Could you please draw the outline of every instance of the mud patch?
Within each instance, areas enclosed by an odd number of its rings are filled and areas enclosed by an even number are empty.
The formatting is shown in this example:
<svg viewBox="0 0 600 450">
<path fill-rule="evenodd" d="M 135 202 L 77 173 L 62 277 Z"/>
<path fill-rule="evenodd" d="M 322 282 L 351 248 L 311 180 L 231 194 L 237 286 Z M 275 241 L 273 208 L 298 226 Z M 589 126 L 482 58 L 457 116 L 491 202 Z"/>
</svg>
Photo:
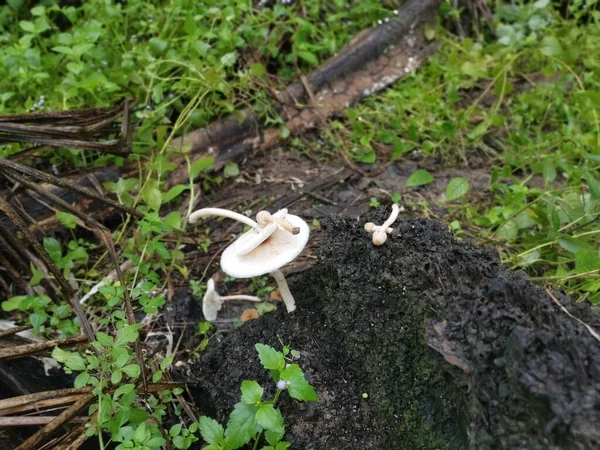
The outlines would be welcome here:
<svg viewBox="0 0 600 450">
<path fill-rule="evenodd" d="M 600 419 L 600 347 L 583 326 L 569 318 L 554 305 L 543 290 L 528 282 L 523 274 L 506 272 L 494 253 L 454 239 L 440 223 L 422 220 L 400 220 L 396 233 L 381 247 L 375 248 L 362 228 L 365 221 L 383 222 L 384 210 L 357 222 L 346 218 L 323 221 L 326 237 L 316 266 L 291 283 L 299 310 L 290 316 L 281 311 L 249 323 L 213 344 L 201 361 L 179 376 L 196 385 L 197 406 L 223 423 L 239 398 L 242 379 L 255 379 L 269 387 L 269 375 L 260 367 L 253 344 L 260 342 L 279 347 L 278 337 L 301 352 L 300 363 L 321 398 L 316 404 L 293 403 L 285 399 L 279 404 L 286 420 L 287 437 L 297 449 L 559 449 L 598 449 L 600 434 L 596 425 Z M 586 306 L 573 308 L 563 297 L 559 298 L 569 309 L 593 327 L 600 325 L 600 315 Z"/>
</svg>

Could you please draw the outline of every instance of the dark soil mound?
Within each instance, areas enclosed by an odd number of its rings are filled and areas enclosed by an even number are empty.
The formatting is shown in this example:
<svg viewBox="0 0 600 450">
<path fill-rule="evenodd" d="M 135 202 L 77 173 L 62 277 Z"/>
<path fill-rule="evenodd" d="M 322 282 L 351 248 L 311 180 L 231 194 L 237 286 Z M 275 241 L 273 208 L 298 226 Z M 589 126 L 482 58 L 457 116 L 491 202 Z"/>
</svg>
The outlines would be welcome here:
<svg viewBox="0 0 600 450">
<path fill-rule="evenodd" d="M 268 386 L 270 377 L 260 365 L 253 345 L 258 342 L 280 347 L 277 337 L 302 353 L 299 362 L 321 398 L 316 404 L 295 403 L 286 398 L 279 404 L 286 420 L 287 438 L 295 449 L 512 449 L 600 449 L 600 345 L 582 325 L 565 315 L 541 289 L 528 282 L 523 274 L 506 272 L 494 253 L 454 239 L 440 223 L 422 220 L 403 220 L 397 223 L 397 232 L 381 248 L 374 247 L 362 224 L 348 219 L 337 219 L 324 222 L 327 238 L 320 252 L 321 262 L 291 285 L 299 310 L 289 316 L 281 311 L 245 325 L 210 347 L 204 358 L 187 373 L 197 385 L 198 406 L 223 423 L 239 398 L 242 379 L 255 379 Z M 571 311 L 594 327 L 600 326 L 600 315 L 585 305 Z M 373 218 L 377 224 L 383 222 L 383 211 Z M 563 296 L 558 297 L 567 307 L 574 309 Z"/>
</svg>

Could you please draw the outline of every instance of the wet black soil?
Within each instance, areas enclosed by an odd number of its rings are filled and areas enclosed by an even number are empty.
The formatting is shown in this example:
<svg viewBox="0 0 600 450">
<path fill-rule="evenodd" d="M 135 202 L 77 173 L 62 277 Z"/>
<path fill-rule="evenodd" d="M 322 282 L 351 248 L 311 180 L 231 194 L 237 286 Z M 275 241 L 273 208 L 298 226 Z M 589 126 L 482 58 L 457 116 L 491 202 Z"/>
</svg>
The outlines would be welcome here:
<svg viewBox="0 0 600 450">
<path fill-rule="evenodd" d="M 198 408 L 224 423 L 240 395 L 239 387 L 242 379 L 255 379 L 275 392 L 269 375 L 259 364 L 254 345 L 258 342 L 280 347 L 278 338 L 301 352 L 300 364 L 317 391 L 321 401 L 311 404 L 292 402 L 286 398 L 279 404 L 286 420 L 287 438 L 295 449 L 514 449 L 600 449 L 600 345 L 582 325 L 565 315 L 541 288 L 529 282 L 523 274 L 506 272 L 494 253 L 454 239 L 440 223 L 422 220 L 400 220 L 396 232 L 382 247 L 374 247 L 363 227 L 365 221 L 383 222 L 385 210 L 359 223 L 349 219 L 324 220 L 326 239 L 319 252 L 319 264 L 290 283 L 299 308 L 293 315 L 280 311 L 250 322 L 211 345 L 202 360 L 181 376 L 194 384 Z M 571 305 L 563 295 L 557 297 L 575 316 L 599 329 L 600 315 L 586 306 Z"/>
</svg>

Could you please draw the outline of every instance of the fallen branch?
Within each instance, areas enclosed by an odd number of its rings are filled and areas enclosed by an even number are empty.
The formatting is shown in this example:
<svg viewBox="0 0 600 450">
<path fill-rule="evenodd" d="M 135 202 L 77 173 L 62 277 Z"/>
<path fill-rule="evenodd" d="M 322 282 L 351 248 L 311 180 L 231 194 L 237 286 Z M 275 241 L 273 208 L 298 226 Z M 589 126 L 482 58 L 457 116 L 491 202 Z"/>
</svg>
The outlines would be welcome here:
<svg viewBox="0 0 600 450">
<path fill-rule="evenodd" d="M 83 343 L 87 341 L 88 337 L 84 335 L 80 335 L 67 339 L 54 340 L 50 341 L 39 342 L 17 346 L 13 346 L 4 348 L 0 348 L 0 360 L 5 359 L 13 359 L 25 356 L 29 356 L 49 351 L 50 350 L 57 346 L 69 347 Z"/>
</svg>

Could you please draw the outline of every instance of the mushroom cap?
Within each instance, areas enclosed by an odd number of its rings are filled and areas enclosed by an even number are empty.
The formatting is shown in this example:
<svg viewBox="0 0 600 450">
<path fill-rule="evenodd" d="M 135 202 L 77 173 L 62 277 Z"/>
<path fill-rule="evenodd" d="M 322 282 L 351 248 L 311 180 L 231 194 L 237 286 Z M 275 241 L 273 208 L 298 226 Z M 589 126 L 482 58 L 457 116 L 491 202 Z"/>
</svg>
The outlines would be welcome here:
<svg viewBox="0 0 600 450">
<path fill-rule="evenodd" d="M 374 245 L 379 246 L 383 245 L 387 239 L 387 234 L 383 229 L 379 229 L 373 232 L 373 234 L 372 241 Z"/>
<path fill-rule="evenodd" d="M 272 221 L 260 230 L 252 229 L 248 231 L 238 238 L 234 243 L 235 251 L 238 255 L 246 255 L 252 251 L 266 240 L 279 228 L 277 224 Z M 282 219 L 286 219 L 288 210 L 284 208 L 271 215 L 274 217 Z"/>
<path fill-rule="evenodd" d="M 292 261 L 303 249 L 308 241 L 309 233 L 309 227 L 300 217 L 288 214 L 285 218 L 295 227 L 301 228 L 297 236 L 277 227 L 271 234 L 251 251 L 243 255 L 237 254 L 236 249 L 237 240 L 225 250 L 221 258 L 221 269 L 229 275 L 238 278 L 249 278 L 273 272 Z M 244 237 L 250 230 L 238 239 L 249 239 Z"/>
<path fill-rule="evenodd" d="M 220 299 L 220 295 L 216 292 L 214 280 L 210 278 L 207 283 L 207 290 L 203 298 L 202 307 L 203 315 L 207 321 L 213 321 L 217 319 L 217 313 L 221 310 L 223 303 Z"/>
</svg>

